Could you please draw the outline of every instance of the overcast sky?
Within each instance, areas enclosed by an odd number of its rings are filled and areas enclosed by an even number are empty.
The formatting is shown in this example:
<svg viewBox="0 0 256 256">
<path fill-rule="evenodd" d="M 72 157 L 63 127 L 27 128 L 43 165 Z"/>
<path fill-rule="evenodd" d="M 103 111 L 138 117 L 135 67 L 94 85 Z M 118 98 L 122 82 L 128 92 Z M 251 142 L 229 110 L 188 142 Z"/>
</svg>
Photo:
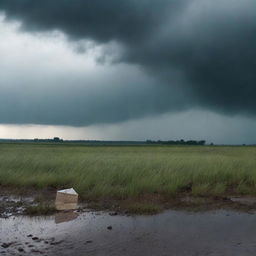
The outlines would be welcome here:
<svg viewBox="0 0 256 256">
<path fill-rule="evenodd" d="M 143 140 L 148 139 L 205 139 L 209 142 L 234 144 L 243 143 L 256 143 L 256 1 L 252 0 L 139 0 L 110 0 L 106 1 L 98 0 L 54 0 L 35 1 L 31 0 L 0 0 L 0 138 L 44 138 L 58 136 L 69 139 Z"/>
</svg>

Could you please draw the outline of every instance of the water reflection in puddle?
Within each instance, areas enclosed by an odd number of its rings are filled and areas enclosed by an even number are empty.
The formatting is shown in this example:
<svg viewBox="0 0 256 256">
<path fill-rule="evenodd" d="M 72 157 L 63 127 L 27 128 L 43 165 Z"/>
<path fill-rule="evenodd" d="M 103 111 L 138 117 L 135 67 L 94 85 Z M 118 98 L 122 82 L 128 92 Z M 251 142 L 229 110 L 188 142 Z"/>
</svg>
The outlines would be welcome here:
<svg viewBox="0 0 256 256">
<path fill-rule="evenodd" d="M 60 212 L 56 214 L 55 215 L 55 223 L 57 224 L 65 222 L 68 222 L 73 220 L 77 218 L 80 215 L 76 212 L 69 211 L 71 212 Z"/>
<path fill-rule="evenodd" d="M 180 211 L 167 211 L 161 214 L 153 216 L 137 216 L 133 217 L 125 216 L 111 216 L 107 213 L 84 213 L 78 216 L 76 213 L 60 214 L 49 217 L 12 217 L 8 219 L 0 219 L 0 235 L 1 245 L 4 243 L 13 243 L 7 248 L 1 248 L 0 251 L 4 255 L 19 255 L 19 250 L 22 255 L 77 255 L 162 255 L 193 255 L 221 255 L 244 256 L 256 254 L 256 215 L 229 211 L 218 210 L 213 212 L 195 213 L 191 213 Z M 110 225 L 113 229 L 107 229 Z"/>
</svg>

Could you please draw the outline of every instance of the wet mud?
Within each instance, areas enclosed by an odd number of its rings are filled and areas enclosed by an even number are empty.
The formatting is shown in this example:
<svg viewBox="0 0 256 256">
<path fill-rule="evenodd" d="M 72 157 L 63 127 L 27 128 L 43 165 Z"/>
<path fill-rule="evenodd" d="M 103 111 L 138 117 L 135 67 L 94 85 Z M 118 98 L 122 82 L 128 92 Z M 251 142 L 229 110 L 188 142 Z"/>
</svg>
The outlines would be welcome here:
<svg viewBox="0 0 256 256">
<path fill-rule="evenodd" d="M 115 206 L 113 211 L 96 211 L 88 209 L 88 204 L 82 203 L 77 211 L 61 211 L 49 216 L 26 216 L 26 207 L 37 204 L 36 200 L 30 196 L 5 196 L 0 196 L 0 255 L 38 255 L 51 256 L 56 255 L 81 256 L 85 255 L 104 256 L 126 255 L 132 256 L 146 255 L 163 256 L 167 255 L 188 256 L 198 255 L 223 256 L 243 256 L 256 255 L 256 197 L 200 198 L 184 197 L 166 206 L 173 210 L 166 210 L 159 214 L 148 216 L 127 215 L 122 211 L 116 211 Z"/>
<path fill-rule="evenodd" d="M 11 216 L 23 214 L 25 212 L 26 208 L 34 204 L 34 200 L 32 197 L 28 197 L 10 196 L 0 196 L 0 218 L 7 218 Z"/>
</svg>

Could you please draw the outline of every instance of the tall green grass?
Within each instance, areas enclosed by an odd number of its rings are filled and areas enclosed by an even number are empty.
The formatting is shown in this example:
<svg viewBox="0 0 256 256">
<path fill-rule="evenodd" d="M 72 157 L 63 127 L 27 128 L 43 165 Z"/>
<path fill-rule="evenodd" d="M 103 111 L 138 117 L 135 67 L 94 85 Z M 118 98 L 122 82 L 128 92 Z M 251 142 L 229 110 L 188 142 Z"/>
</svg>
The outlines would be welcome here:
<svg viewBox="0 0 256 256">
<path fill-rule="evenodd" d="M 92 146 L 57 144 L 0 144 L 0 185 L 4 185 L 20 187 L 32 187 L 39 188 L 52 187 L 56 188 L 73 187 L 83 196 L 90 198 L 113 197 L 122 199 L 147 194 L 160 194 L 173 196 L 185 191 L 195 195 L 219 195 L 227 193 L 256 194 L 256 147 L 239 147 L 173 146 Z"/>
</svg>

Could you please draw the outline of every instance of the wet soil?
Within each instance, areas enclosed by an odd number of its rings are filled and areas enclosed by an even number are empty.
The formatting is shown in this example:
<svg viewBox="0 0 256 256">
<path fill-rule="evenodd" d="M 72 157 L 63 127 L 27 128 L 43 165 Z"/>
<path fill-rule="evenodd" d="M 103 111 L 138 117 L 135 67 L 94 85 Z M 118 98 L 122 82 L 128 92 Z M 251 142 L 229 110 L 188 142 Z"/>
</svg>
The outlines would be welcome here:
<svg viewBox="0 0 256 256">
<path fill-rule="evenodd" d="M 87 211 L 89 209 L 100 211 L 111 211 L 116 214 L 156 214 L 168 209 L 192 211 L 209 211 L 218 209 L 235 210 L 245 212 L 252 212 L 256 211 L 256 197 L 250 196 L 234 196 L 230 195 L 226 196 L 202 197 L 198 197 L 192 196 L 188 193 L 184 193 L 177 197 L 167 197 L 157 194 L 148 194 L 140 196 L 136 198 L 121 199 L 105 198 L 90 200 L 79 197 L 79 212 Z M 11 216 L 23 215 L 44 215 L 48 212 L 45 207 L 41 207 L 43 212 L 40 214 L 40 207 L 34 211 L 30 211 L 34 206 L 45 206 L 49 207 L 49 214 L 53 213 L 54 204 L 56 195 L 56 189 L 50 189 L 38 190 L 28 189 L 23 191 L 10 188 L 0 187 L 0 218 L 7 218 Z"/>
<path fill-rule="evenodd" d="M 138 199 L 138 202 L 149 202 L 161 205 L 162 213 L 149 216 L 132 215 L 125 207 L 133 202 L 129 200 L 121 201 L 105 200 L 96 202 L 82 202 L 78 211 L 58 212 L 49 216 L 25 216 L 26 208 L 48 198 L 48 201 L 54 202 L 55 192 L 48 192 L 43 194 L 33 193 L 34 197 L 29 193 L 9 197 L 7 190 L 0 194 L 0 255 L 46 255 L 50 256 L 57 255 L 81 256 L 86 255 L 121 255 L 125 256 L 150 255 L 159 256 L 170 255 L 185 256 L 202 255 L 219 256 L 240 255 L 245 256 L 256 255 L 256 197 L 240 197 L 236 196 L 207 198 L 201 197 L 196 198 L 185 195 L 179 198 L 167 200 L 162 198 L 145 196 Z M 98 209 L 105 209 L 105 211 L 98 211 L 87 209 L 93 206 Z"/>
<path fill-rule="evenodd" d="M 0 218 L 7 218 L 14 215 L 18 215 L 23 214 L 26 208 L 33 204 L 34 199 L 30 197 L 26 197 L 10 196 L 0 196 Z"/>
</svg>

